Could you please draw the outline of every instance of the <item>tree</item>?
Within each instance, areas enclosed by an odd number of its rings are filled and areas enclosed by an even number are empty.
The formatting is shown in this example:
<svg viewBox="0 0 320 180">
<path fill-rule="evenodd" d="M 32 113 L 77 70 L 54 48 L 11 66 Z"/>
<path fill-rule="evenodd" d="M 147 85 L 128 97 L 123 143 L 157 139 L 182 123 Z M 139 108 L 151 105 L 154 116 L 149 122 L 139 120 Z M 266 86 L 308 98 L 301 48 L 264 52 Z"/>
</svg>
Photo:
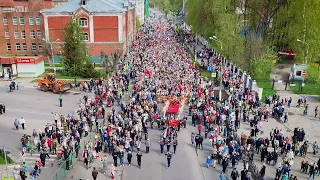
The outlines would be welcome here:
<svg viewBox="0 0 320 180">
<path fill-rule="evenodd" d="M 64 73 L 65 75 L 74 76 L 79 76 L 88 78 L 89 77 L 96 77 L 97 73 L 94 69 L 94 67 L 91 61 L 89 56 L 88 49 L 85 44 L 83 40 L 83 33 L 78 20 L 77 18 L 73 17 L 71 21 L 67 24 L 64 31 L 62 35 L 64 43 L 62 46 L 63 47 L 62 62 L 64 66 Z"/>
</svg>

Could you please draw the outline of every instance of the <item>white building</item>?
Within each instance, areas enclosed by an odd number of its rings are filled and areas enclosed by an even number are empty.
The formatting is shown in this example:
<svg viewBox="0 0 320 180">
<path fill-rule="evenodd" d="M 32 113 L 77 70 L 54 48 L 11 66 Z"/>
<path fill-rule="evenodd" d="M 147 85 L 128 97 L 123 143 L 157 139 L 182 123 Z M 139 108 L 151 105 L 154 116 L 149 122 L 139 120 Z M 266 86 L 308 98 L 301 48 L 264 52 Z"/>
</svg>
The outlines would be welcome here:
<svg viewBox="0 0 320 180">
<path fill-rule="evenodd" d="M 136 0 L 136 15 L 141 23 L 142 24 L 144 24 L 145 11 L 144 7 L 145 9 L 145 1 L 143 0 Z"/>
</svg>

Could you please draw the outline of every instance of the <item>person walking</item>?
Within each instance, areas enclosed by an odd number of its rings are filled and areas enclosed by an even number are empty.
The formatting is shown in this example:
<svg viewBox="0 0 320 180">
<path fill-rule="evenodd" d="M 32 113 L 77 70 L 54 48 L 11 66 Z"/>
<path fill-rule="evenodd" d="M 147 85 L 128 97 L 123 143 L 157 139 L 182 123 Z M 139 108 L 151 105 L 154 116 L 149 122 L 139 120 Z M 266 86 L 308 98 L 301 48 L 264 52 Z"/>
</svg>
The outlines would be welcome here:
<svg viewBox="0 0 320 180">
<path fill-rule="evenodd" d="M 122 149 L 119 153 L 120 167 L 124 166 L 124 152 Z"/>
<path fill-rule="evenodd" d="M 132 156 L 132 152 L 130 151 L 128 151 L 127 158 L 129 167 L 131 164 Z"/>
<path fill-rule="evenodd" d="M 22 129 L 25 129 L 25 123 L 26 123 L 24 118 L 22 116 L 20 119 L 20 123 L 22 127 Z"/>
<path fill-rule="evenodd" d="M 162 155 L 164 149 L 164 145 L 165 143 L 163 138 L 160 138 L 160 142 L 159 140 L 160 146 L 160 151 Z"/>
<path fill-rule="evenodd" d="M 219 176 L 220 180 L 226 180 L 224 172 L 222 171 Z"/>
<path fill-rule="evenodd" d="M 20 122 L 16 119 L 15 118 L 14 125 L 17 131 L 19 128 Z"/>
<path fill-rule="evenodd" d="M 40 154 L 40 159 L 43 167 L 45 167 L 46 154 L 42 151 Z"/>
<path fill-rule="evenodd" d="M 137 157 L 138 167 L 141 168 L 141 167 L 142 153 L 139 151 L 138 150 Z"/>
<path fill-rule="evenodd" d="M 146 147 L 146 153 L 148 154 L 150 149 L 151 143 L 149 139 L 147 139 L 146 143 L 145 141 Z"/>
<path fill-rule="evenodd" d="M 117 167 L 117 165 L 118 153 L 114 150 L 112 154 L 114 162 L 114 166 Z"/>
<path fill-rule="evenodd" d="M 178 143 L 177 139 L 176 137 L 173 141 L 173 144 L 174 153 L 175 155 L 176 151 Z"/>
<path fill-rule="evenodd" d="M 315 116 L 314 117 L 316 118 L 318 114 L 318 110 L 319 112 L 318 107 L 319 106 L 316 106 L 314 112 L 315 110 Z"/>
<path fill-rule="evenodd" d="M 93 169 L 92 174 L 93 180 L 96 180 L 98 175 L 98 172 L 94 166 Z"/>
<path fill-rule="evenodd" d="M 169 152 L 171 151 L 167 152 L 166 157 L 167 155 L 167 159 L 168 167 L 170 167 L 171 163 L 172 154 Z"/>
</svg>

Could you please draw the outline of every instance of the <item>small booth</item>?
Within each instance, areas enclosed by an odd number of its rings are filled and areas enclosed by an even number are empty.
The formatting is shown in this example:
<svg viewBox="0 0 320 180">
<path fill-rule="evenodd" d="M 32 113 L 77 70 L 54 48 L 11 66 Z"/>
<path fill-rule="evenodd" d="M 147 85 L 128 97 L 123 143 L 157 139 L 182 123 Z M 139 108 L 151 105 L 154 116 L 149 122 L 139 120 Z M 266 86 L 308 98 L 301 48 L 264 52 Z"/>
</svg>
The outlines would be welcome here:
<svg viewBox="0 0 320 180">
<path fill-rule="evenodd" d="M 43 56 L 35 56 L 31 57 L 16 57 L 17 69 L 18 77 L 37 77 L 45 72 L 45 68 L 44 63 L 45 57 Z"/>
<path fill-rule="evenodd" d="M 0 57 L 0 77 L 4 78 L 5 79 L 9 79 L 9 75 L 10 73 L 11 77 L 13 77 L 17 76 L 17 75 L 16 58 L 14 57 Z"/>
<path fill-rule="evenodd" d="M 45 58 L 44 56 L 17 56 L 12 57 L 4 56 L 5 57 L 0 57 L 0 77 L 2 77 L 5 79 L 9 79 L 10 75 L 12 77 L 18 76 L 19 77 L 37 77 L 45 72 L 44 62 Z"/>
<path fill-rule="evenodd" d="M 294 64 L 292 68 L 291 67 L 291 72 L 289 78 L 289 80 L 300 81 L 302 81 L 305 75 L 307 70 L 307 66 L 303 64 Z"/>
</svg>

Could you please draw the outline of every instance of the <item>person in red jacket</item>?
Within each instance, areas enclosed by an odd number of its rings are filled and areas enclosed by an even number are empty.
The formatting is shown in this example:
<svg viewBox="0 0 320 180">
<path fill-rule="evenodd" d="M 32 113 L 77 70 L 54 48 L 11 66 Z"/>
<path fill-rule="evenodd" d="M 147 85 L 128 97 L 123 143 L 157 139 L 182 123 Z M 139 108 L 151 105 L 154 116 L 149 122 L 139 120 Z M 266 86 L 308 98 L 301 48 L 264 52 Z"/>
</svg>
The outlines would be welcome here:
<svg viewBox="0 0 320 180">
<path fill-rule="evenodd" d="M 47 142 L 49 148 L 50 154 L 52 150 L 52 144 L 53 142 L 51 138 L 49 138 L 48 137 Z"/>
<path fill-rule="evenodd" d="M 200 123 L 198 126 L 199 135 L 201 135 L 201 132 L 203 127 Z"/>
</svg>

